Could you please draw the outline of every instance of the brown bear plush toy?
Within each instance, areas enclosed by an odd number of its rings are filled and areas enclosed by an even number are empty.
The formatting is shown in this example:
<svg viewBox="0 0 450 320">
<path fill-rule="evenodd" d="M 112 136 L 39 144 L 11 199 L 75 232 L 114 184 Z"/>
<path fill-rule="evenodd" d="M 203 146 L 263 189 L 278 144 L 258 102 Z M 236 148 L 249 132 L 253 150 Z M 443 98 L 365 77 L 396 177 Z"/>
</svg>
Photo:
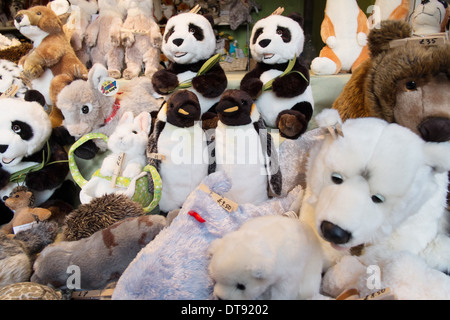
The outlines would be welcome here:
<svg viewBox="0 0 450 320">
<path fill-rule="evenodd" d="M 33 41 L 33 49 L 26 55 L 20 59 L 19 64 L 23 66 L 23 75 L 31 81 L 33 88 L 41 92 L 46 98 L 47 103 L 53 106 L 52 114 L 50 116 L 54 128 L 62 124 L 62 115 L 56 107 L 56 98 L 58 93 L 65 85 L 73 80 L 82 76 L 87 76 L 87 69 L 77 57 L 66 36 L 63 30 L 63 24 L 57 16 L 51 9 L 44 6 L 37 6 L 24 10 L 20 10 L 14 18 L 14 24 L 21 34 Z"/>
<path fill-rule="evenodd" d="M 371 57 L 356 69 L 340 96 L 335 101 L 333 107 L 338 110 L 343 120 L 360 117 L 376 117 L 384 119 L 392 123 L 397 123 L 410 129 L 426 141 L 443 142 L 450 140 L 450 43 L 431 46 L 423 46 L 414 41 L 408 41 L 407 44 L 395 45 L 392 41 L 411 37 L 411 28 L 407 22 L 388 20 L 382 22 L 380 28 L 371 30 L 368 39 Z"/>
</svg>

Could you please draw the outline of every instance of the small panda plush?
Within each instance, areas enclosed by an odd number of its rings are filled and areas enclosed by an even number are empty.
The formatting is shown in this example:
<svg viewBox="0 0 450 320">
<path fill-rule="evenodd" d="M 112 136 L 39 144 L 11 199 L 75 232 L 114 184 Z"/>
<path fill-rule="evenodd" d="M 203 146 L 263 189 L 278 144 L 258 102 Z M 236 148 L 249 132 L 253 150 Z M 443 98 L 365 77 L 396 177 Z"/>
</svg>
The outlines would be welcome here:
<svg viewBox="0 0 450 320">
<path fill-rule="evenodd" d="M 270 127 L 279 129 L 281 136 L 291 139 L 295 139 L 305 132 L 313 113 L 314 104 L 311 86 L 309 82 L 309 70 L 300 56 L 303 50 L 304 44 L 303 17 L 299 14 L 293 13 L 288 16 L 284 16 L 275 14 L 257 21 L 252 29 L 250 48 L 252 56 L 257 62 L 256 66 L 244 76 L 240 84 L 240 89 L 248 93 L 255 100 L 266 125 Z M 288 67 L 290 62 L 295 59 L 295 63 L 290 71 Z M 273 80 L 272 86 L 267 85 Z M 264 91 L 266 84 L 268 90 Z M 286 72 L 285 76 L 279 76 Z"/>
<path fill-rule="evenodd" d="M 203 178 L 207 176 L 209 171 L 209 156 L 206 136 L 200 123 L 201 110 L 198 98 L 193 92 L 186 90 L 179 90 L 172 95 L 159 111 L 147 149 L 148 162 L 157 169 L 161 177 L 163 184 L 159 208 L 164 213 L 180 208 L 189 194 L 196 188 Z"/>
<path fill-rule="evenodd" d="M 185 82 L 191 82 L 192 86 L 184 89 L 190 90 L 196 94 L 199 100 L 202 115 L 211 109 L 219 100 L 221 95 L 225 90 L 227 86 L 227 78 L 224 71 L 219 63 L 215 63 L 205 74 L 198 75 L 198 73 L 207 60 L 214 56 L 216 44 L 216 39 L 213 27 L 213 20 L 208 20 L 209 16 L 204 16 L 191 12 L 187 12 L 174 16 L 168 20 L 163 37 L 162 51 L 170 62 L 168 68 L 159 71 L 154 74 L 152 78 L 152 82 L 156 92 L 166 96 L 176 90 L 179 85 Z"/>
<path fill-rule="evenodd" d="M 51 197 L 56 189 L 64 182 L 69 171 L 67 153 L 53 132 L 50 119 L 40 103 L 14 98 L 2 98 L 0 102 L 0 152 L 0 196 L 1 200 L 10 194 L 13 188 L 19 184 L 27 186 L 33 193 L 35 197 L 35 204 L 38 206 Z M 35 166 L 31 171 L 19 174 L 20 170 L 28 169 Z M 25 180 L 15 180 L 15 175 Z M 1 211 L 5 213 L 5 206 Z"/>
<path fill-rule="evenodd" d="M 267 130 L 258 110 L 250 96 L 246 92 L 239 90 L 226 90 L 216 108 L 218 119 L 215 135 L 214 154 L 216 171 L 225 171 L 232 182 L 232 187 L 224 196 L 238 203 L 251 203 L 258 204 L 268 199 L 270 195 L 280 195 L 282 183 L 281 172 L 278 165 L 277 154 L 270 134 Z"/>
</svg>

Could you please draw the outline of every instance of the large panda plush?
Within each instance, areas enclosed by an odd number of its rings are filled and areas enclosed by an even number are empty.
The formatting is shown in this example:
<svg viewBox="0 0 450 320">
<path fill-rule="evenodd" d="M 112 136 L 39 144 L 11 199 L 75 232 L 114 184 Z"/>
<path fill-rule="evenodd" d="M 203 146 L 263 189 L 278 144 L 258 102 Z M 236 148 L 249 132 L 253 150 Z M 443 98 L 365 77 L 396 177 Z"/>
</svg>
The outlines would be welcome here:
<svg viewBox="0 0 450 320">
<path fill-rule="evenodd" d="M 188 12 L 174 16 L 168 20 L 163 37 L 162 51 L 170 62 L 168 68 L 155 73 L 152 78 L 152 82 L 156 92 L 167 97 L 176 90 L 179 89 L 179 85 L 189 83 L 184 89 L 190 90 L 196 94 L 200 103 L 202 114 L 204 114 L 212 108 L 220 99 L 221 94 L 224 92 L 227 86 L 227 79 L 224 71 L 221 67 L 219 63 L 215 63 L 209 71 L 202 75 L 198 75 L 199 70 L 205 65 L 205 62 L 214 56 L 216 45 L 216 39 L 213 28 L 213 21 L 208 19 L 208 16 Z"/>
<path fill-rule="evenodd" d="M 0 200 L 0 223 L 8 222 L 3 220 L 5 216 L 10 213 L 3 202 L 4 197 L 9 196 L 13 188 L 19 184 L 27 186 L 33 193 L 35 197 L 35 205 L 40 205 L 51 197 L 56 189 L 63 184 L 69 171 L 66 151 L 53 134 L 50 118 L 41 105 L 35 101 L 30 101 L 14 98 L 2 98 L 0 102 Z"/>
<path fill-rule="evenodd" d="M 314 105 L 312 91 L 309 81 L 309 70 L 301 58 L 304 45 L 303 19 L 300 14 L 293 13 L 288 16 L 274 15 L 259 20 L 252 29 L 250 48 L 252 56 L 257 62 L 256 66 L 244 76 L 240 85 L 240 89 L 247 92 L 254 99 L 266 125 L 271 128 L 278 128 L 281 136 L 291 139 L 295 139 L 305 132 L 313 113 Z M 295 59 L 295 63 L 289 71 L 289 62 Z M 272 86 L 268 85 L 273 79 Z M 280 77 L 283 73 L 287 74 Z"/>
</svg>

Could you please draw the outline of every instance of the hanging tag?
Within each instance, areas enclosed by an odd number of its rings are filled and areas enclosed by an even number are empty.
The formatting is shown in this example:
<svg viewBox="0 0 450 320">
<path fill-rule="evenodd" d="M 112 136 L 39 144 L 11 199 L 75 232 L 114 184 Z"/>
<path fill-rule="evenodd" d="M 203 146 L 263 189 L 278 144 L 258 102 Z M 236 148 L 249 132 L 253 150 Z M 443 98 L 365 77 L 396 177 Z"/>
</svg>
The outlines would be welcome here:
<svg viewBox="0 0 450 320">
<path fill-rule="evenodd" d="M 117 80 L 113 78 L 109 77 L 102 78 L 98 86 L 98 89 L 103 95 L 108 96 L 113 96 L 117 94 L 119 90 L 119 86 Z"/>
<path fill-rule="evenodd" d="M 150 153 L 148 156 L 149 158 L 162 161 L 163 159 L 164 161 L 166 157 L 165 156 L 165 155 L 157 153 Z"/>
<path fill-rule="evenodd" d="M 333 126 L 329 126 L 328 129 L 329 132 L 333 138 L 333 139 L 337 139 L 338 136 L 344 137 L 341 125 L 339 124 L 337 124 Z"/>
<path fill-rule="evenodd" d="M 230 213 L 237 210 L 239 206 L 237 203 L 218 194 L 210 190 L 206 185 L 200 183 L 199 188 L 199 189 L 209 194 L 216 203 L 224 209 Z"/>
<path fill-rule="evenodd" d="M 1 98 L 7 98 L 14 97 L 18 90 L 19 90 L 19 86 L 12 84 L 1 96 Z"/>
<path fill-rule="evenodd" d="M 111 182 L 111 186 L 114 188 L 116 184 L 116 181 L 118 177 L 120 174 L 125 156 L 125 153 L 120 153 L 116 161 L 115 167 L 113 173 L 112 179 Z"/>
</svg>

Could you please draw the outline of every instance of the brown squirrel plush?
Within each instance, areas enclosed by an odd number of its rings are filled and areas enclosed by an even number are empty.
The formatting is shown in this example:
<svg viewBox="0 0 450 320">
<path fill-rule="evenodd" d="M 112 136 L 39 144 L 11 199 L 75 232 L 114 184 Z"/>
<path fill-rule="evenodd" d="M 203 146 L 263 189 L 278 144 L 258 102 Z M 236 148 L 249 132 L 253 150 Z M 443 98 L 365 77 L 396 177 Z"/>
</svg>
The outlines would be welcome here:
<svg viewBox="0 0 450 320">
<path fill-rule="evenodd" d="M 76 78 L 87 76 L 88 71 L 85 66 L 77 57 L 64 32 L 62 22 L 52 10 L 44 6 L 37 6 L 24 10 L 20 10 L 14 18 L 14 24 L 21 34 L 33 41 L 33 49 L 26 55 L 20 59 L 19 64 L 23 66 L 23 73 L 25 77 L 31 81 L 33 88 L 41 92 L 46 98 L 47 104 L 54 106 L 50 115 L 53 127 L 61 125 L 63 117 L 61 113 L 56 107 L 56 101 L 57 95 L 62 88 Z"/>
<path fill-rule="evenodd" d="M 32 207 L 34 203 L 34 198 L 33 194 L 27 187 L 23 186 L 17 186 L 11 193 L 9 197 L 5 200 L 5 204 L 12 210 L 14 211 L 14 215 L 11 221 L 7 224 L 2 227 L 2 229 L 5 233 L 10 234 L 16 233 L 14 228 L 38 221 L 41 221 L 49 219 L 51 215 L 51 211 L 47 209 L 43 208 L 36 208 Z"/>
</svg>

